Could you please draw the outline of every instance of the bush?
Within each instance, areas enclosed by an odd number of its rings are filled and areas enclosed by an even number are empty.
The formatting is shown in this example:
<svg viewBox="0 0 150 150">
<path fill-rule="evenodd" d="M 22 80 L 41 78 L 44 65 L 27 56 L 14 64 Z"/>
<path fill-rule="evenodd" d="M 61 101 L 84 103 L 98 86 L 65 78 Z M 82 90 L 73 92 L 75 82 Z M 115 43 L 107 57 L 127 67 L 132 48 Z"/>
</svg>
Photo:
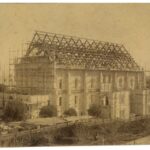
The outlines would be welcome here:
<svg viewBox="0 0 150 150">
<path fill-rule="evenodd" d="M 71 116 L 77 116 L 77 113 L 75 109 L 74 108 L 70 108 L 64 112 L 64 115 Z"/>
<path fill-rule="evenodd" d="M 4 109 L 4 112 L 3 119 L 7 121 L 20 121 L 25 119 L 26 118 L 27 108 L 25 104 L 18 100 L 12 100 L 10 101 L 6 104 L 6 105 Z"/>
<path fill-rule="evenodd" d="M 77 143 L 77 139 L 75 131 L 75 126 L 73 125 L 69 126 L 60 128 L 55 132 L 54 139 L 54 144 L 69 145 Z"/>
<path fill-rule="evenodd" d="M 40 111 L 40 116 L 43 117 L 50 117 L 57 116 L 57 111 L 56 107 L 52 105 L 47 105 L 49 106 L 43 106 Z"/>
<path fill-rule="evenodd" d="M 49 146 L 49 140 L 47 136 L 48 135 L 46 135 L 43 133 L 39 133 L 35 134 L 30 134 L 27 136 L 23 137 L 22 141 L 23 142 L 19 143 L 20 141 L 18 142 L 19 144 L 19 146 L 27 146 L 25 147 L 29 146 L 27 147 L 32 146 Z"/>
<path fill-rule="evenodd" d="M 30 145 L 31 146 L 48 146 L 49 141 L 48 138 L 47 139 L 44 135 L 40 136 L 42 135 L 36 135 L 38 136 L 35 135 L 31 136 Z"/>
<path fill-rule="evenodd" d="M 137 120 L 130 122 L 128 122 L 124 124 L 119 128 L 118 127 L 118 132 L 123 133 L 127 133 L 138 134 L 142 133 L 146 131 L 148 133 L 150 130 L 149 131 L 149 126 L 150 120 L 148 119 L 143 119 L 141 120 Z"/>
<path fill-rule="evenodd" d="M 101 117 L 102 116 L 101 113 L 101 106 L 100 105 L 92 104 L 88 110 L 88 114 L 91 116 L 97 117 Z"/>
</svg>

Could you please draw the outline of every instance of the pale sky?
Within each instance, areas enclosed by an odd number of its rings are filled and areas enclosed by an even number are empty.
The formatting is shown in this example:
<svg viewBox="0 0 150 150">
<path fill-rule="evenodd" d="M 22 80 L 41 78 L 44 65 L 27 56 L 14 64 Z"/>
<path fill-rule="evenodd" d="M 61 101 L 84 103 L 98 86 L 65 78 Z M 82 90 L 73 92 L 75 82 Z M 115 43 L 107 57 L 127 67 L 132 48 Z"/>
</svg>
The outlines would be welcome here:
<svg viewBox="0 0 150 150">
<path fill-rule="evenodd" d="M 2 65 L 1 67 L 7 66 L 9 58 L 8 50 L 21 50 L 23 44 L 32 39 L 33 34 L 35 30 L 39 30 L 51 32 L 71 35 L 104 41 L 107 41 L 124 44 L 125 46 L 139 64 L 148 68 L 150 68 L 150 44 L 150 4 L 56 4 L 19 4 L 0 4 L 0 62 Z"/>
</svg>

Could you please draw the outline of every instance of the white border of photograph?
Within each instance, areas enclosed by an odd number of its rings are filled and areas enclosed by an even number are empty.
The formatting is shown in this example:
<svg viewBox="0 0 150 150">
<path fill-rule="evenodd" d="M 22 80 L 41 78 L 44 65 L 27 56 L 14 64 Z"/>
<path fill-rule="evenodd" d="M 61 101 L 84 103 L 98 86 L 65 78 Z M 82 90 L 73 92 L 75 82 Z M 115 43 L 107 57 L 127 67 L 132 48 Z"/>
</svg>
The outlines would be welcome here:
<svg viewBox="0 0 150 150">
<path fill-rule="evenodd" d="M 131 145 L 125 145 L 117 146 L 119 145 L 109 146 L 93 146 L 89 145 L 91 146 L 60 146 L 52 147 L 54 146 L 46 147 L 20 147 L 22 148 L 18 147 L 12 149 L 15 150 L 24 150 L 22 149 L 31 150 L 35 149 L 38 150 L 71 150 L 104 150 L 146 150 L 150 149 L 150 145 Z M 5 3 L 150 3 L 150 0 L 0 0 L 0 4 Z M 3 148 L 4 150 L 8 150 L 13 148 L 11 147 L 9 148 Z"/>
</svg>

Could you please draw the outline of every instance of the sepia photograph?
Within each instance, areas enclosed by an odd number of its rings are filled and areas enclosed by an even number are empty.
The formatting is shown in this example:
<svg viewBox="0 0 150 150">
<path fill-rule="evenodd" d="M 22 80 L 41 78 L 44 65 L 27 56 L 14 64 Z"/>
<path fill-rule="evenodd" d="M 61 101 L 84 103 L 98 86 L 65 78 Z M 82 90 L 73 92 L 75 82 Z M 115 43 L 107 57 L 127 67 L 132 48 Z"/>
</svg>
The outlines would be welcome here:
<svg viewBox="0 0 150 150">
<path fill-rule="evenodd" d="M 18 3 L 4 4 L 0 3 L 0 147 L 19 147 L 60 146 L 88 146 L 121 145 L 150 145 L 150 41 L 150 3 L 62 3 L 23 3 Z"/>
</svg>

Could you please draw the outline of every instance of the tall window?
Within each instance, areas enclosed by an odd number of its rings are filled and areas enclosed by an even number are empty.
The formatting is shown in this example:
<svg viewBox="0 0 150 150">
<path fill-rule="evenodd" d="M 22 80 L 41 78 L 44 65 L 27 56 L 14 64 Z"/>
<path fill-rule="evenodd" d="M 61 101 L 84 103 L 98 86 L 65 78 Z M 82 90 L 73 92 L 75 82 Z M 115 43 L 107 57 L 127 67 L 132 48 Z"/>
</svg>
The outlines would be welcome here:
<svg viewBox="0 0 150 150">
<path fill-rule="evenodd" d="M 107 74 L 105 77 L 105 83 L 108 83 L 109 81 L 109 76 Z"/>
<path fill-rule="evenodd" d="M 109 75 L 109 81 L 107 82 L 111 83 L 111 75 Z"/>
<path fill-rule="evenodd" d="M 105 83 L 105 76 L 103 74 L 103 83 Z"/>
<path fill-rule="evenodd" d="M 103 75 L 103 83 L 111 83 L 111 76 L 109 75 Z"/>
<path fill-rule="evenodd" d="M 48 105 L 52 104 L 51 103 L 50 99 L 49 101 L 48 99 Z"/>
<path fill-rule="evenodd" d="M 122 105 L 123 104 L 125 103 L 124 97 L 126 97 L 124 95 L 120 95 L 120 99 Z"/>
<path fill-rule="evenodd" d="M 79 79 L 75 78 L 75 89 L 79 88 L 78 87 L 78 80 Z"/>
<path fill-rule="evenodd" d="M 125 118 L 125 110 L 121 110 L 120 112 L 120 116 L 122 119 Z"/>
<path fill-rule="evenodd" d="M 119 81 L 119 88 L 122 88 L 123 82 L 122 78 L 120 78 Z"/>
<path fill-rule="evenodd" d="M 130 82 L 130 86 L 132 90 L 134 87 L 134 79 L 131 79 Z"/>
<path fill-rule="evenodd" d="M 94 86 L 94 80 L 95 79 L 91 78 L 91 88 L 95 87 Z"/>
<path fill-rule="evenodd" d="M 74 101 L 75 105 L 77 105 L 77 97 L 76 95 Z"/>
<path fill-rule="evenodd" d="M 59 97 L 59 106 L 62 106 L 62 97 Z"/>
<path fill-rule="evenodd" d="M 93 104 L 93 96 L 92 94 L 90 100 L 91 98 L 91 104 Z"/>
<path fill-rule="evenodd" d="M 109 104 L 108 96 L 105 96 L 103 101 L 103 105 L 106 106 L 110 105 Z"/>
<path fill-rule="evenodd" d="M 109 104 L 108 96 L 106 96 L 106 106 L 110 105 Z"/>
<path fill-rule="evenodd" d="M 150 113 L 150 106 L 148 106 L 148 113 Z"/>
<path fill-rule="evenodd" d="M 59 89 L 62 89 L 62 79 L 60 79 L 59 82 Z"/>
</svg>

